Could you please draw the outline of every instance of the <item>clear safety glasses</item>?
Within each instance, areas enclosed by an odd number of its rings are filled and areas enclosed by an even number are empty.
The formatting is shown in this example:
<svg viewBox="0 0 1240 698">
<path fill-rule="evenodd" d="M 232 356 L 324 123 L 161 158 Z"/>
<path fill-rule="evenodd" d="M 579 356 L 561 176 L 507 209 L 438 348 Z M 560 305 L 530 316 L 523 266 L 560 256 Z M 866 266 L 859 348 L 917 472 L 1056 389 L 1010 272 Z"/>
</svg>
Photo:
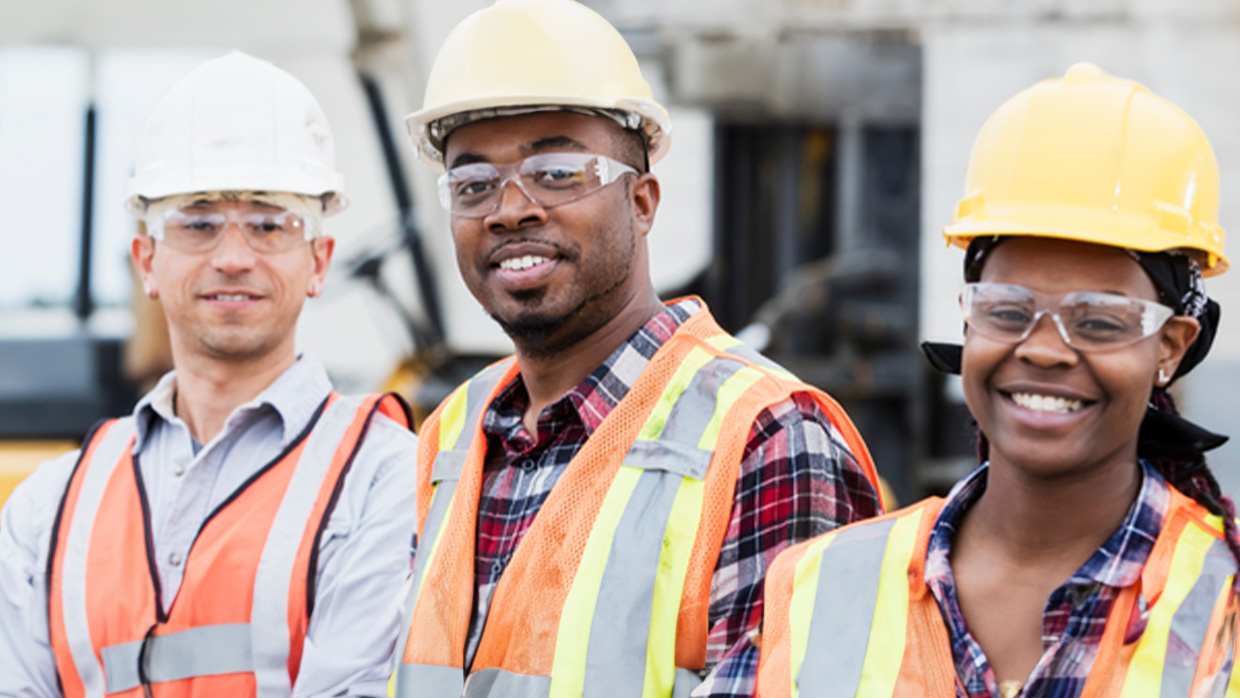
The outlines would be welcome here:
<svg viewBox="0 0 1240 698">
<path fill-rule="evenodd" d="M 1114 294 L 1093 292 L 1076 292 L 1054 296 L 1042 294 L 1018 285 L 991 283 L 968 283 L 961 294 L 961 306 L 968 326 L 987 338 L 1008 343 L 1016 343 L 1026 339 L 1043 316 L 1050 315 L 1066 345 L 1083 352 L 1117 349 L 1155 334 L 1174 314 L 1173 309 L 1158 303 Z"/>
<path fill-rule="evenodd" d="M 149 212 L 146 218 L 148 235 L 176 250 L 193 253 L 210 251 L 217 247 L 229 227 L 236 225 L 251 248 L 259 252 L 277 252 L 287 250 L 314 238 L 316 234 L 316 217 L 294 197 L 290 195 L 285 197 L 287 206 L 260 199 L 235 201 L 187 198 Z"/>
<path fill-rule="evenodd" d="M 473 163 L 452 168 L 438 179 L 441 206 L 455 216 L 483 217 L 498 209 L 505 187 L 511 181 L 532 201 L 545 208 L 562 205 L 586 196 L 616 181 L 623 175 L 637 172 L 634 168 L 602 155 L 570 152 L 557 152 L 534 155 L 509 164 Z"/>
</svg>

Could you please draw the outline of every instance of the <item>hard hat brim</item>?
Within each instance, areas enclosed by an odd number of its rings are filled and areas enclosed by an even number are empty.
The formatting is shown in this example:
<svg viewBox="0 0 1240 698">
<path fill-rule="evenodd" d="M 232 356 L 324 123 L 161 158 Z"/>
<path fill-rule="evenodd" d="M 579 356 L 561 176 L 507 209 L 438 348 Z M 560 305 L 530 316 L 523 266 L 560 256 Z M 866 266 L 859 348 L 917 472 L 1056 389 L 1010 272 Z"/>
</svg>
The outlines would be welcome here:
<svg viewBox="0 0 1240 698">
<path fill-rule="evenodd" d="M 641 116 L 641 129 L 647 138 L 649 162 L 653 165 L 663 157 L 670 147 L 672 124 L 666 109 L 652 100 L 626 98 L 613 103 L 601 104 L 596 101 L 569 96 L 527 95 L 515 95 L 504 97 L 488 96 L 420 110 L 406 116 L 406 125 L 411 142 L 420 159 L 439 173 L 445 172 L 444 154 L 430 133 L 430 125 L 444 118 L 476 111 L 503 109 L 510 111 L 509 116 L 548 110 L 557 107 L 628 111 Z M 528 107 L 530 112 L 523 112 L 521 107 Z"/>
<path fill-rule="evenodd" d="M 1050 211 L 1031 208 L 990 216 L 985 220 L 965 220 L 944 226 L 943 233 L 949 243 L 965 249 L 974 238 L 987 236 L 1002 237 L 1028 236 L 1069 240 L 1148 252 L 1177 250 L 1195 253 L 1201 261 L 1203 276 L 1215 276 L 1229 269 L 1229 260 L 1221 252 L 1222 244 L 1205 238 L 1222 234 L 1214 227 L 1198 224 L 1193 234 L 1174 232 L 1155 227 L 1148 216 L 1100 215 L 1092 211 L 1076 210 Z"/>
</svg>

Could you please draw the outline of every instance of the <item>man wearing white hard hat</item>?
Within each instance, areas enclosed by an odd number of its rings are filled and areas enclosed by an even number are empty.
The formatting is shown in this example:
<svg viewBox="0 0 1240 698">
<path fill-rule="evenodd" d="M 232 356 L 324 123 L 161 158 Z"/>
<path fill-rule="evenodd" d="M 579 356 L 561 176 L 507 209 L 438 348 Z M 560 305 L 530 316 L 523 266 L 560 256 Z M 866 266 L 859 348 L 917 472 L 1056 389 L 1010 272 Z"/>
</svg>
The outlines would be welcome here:
<svg viewBox="0 0 1240 698">
<path fill-rule="evenodd" d="M 393 603 L 408 573 L 414 484 L 409 461 L 416 449 L 405 406 L 394 396 L 345 397 L 334 392 L 323 365 L 295 351 L 294 330 L 304 299 L 319 294 L 334 249 L 320 219 L 345 207 L 341 176 L 335 171 L 333 139 L 321 109 L 304 85 L 269 63 L 236 52 L 197 67 L 163 97 L 143 131 L 127 207 L 145 223 L 146 234 L 135 237 L 131 250 L 146 292 L 161 301 L 169 328 L 175 369 L 138 403 L 132 415 L 99 423 L 87 437 L 81 450 L 42 465 L 10 498 L 0 516 L 0 696 L 382 696 L 400 620 Z"/>
<path fill-rule="evenodd" d="M 472 294 L 515 342 L 516 356 L 489 367 L 456 390 L 425 423 L 418 460 L 418 547 L 393 692 L 402 698 L 477 696 L 749 696 L 753 690 L 764 569 L 777 552 L 809 536 L 880 512 L 877 477 L 863 442 L 838 404 L 718 328 L 701 298 L 660 301 L 651 283 L 647 242 L 660 201 L 659 180 L 648 170 L 670 147 L 670 118 L 654 100 L 629 46 L 606 20 L 573 0 L 503 0 L 465 19 L 447 38 L 430 73 L 424 108 L 407 119 L 420 156 L 440 172 L 440 201 L 449 212 L 459 269 Z"/>
</svg>

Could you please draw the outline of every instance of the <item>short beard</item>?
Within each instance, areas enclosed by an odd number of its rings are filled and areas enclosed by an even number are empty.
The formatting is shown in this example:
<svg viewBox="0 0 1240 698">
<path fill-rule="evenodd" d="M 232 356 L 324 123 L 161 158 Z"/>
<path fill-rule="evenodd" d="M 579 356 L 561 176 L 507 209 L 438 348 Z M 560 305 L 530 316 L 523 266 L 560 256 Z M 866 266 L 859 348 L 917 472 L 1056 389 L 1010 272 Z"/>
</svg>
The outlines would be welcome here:
<svg viewBox="0 0 1240 698">
<path fill-rule="evenodd" d="M 596 314 L 588 318 L 583 325 L 562 336 L 557 336 L 561 331 L 593 305 L 621 290 L 628 280 L 632 268 L 634 255 L 625 255 L 626 267 L 612 285 L 582 300 L 577 306 L 557 317 L 548 318 L 535 313 L 524 314 L 510 321 L 505 320 L 494 314 L 490 315 L 527 357 L 534 359 L 545 359 L 555 356 L 596 331 L 607 323 L 612 317 L 602 317 Z M 542 296 L 542 290 L 532 293 L 529 300 L 536 300 Z"/>
</svg>

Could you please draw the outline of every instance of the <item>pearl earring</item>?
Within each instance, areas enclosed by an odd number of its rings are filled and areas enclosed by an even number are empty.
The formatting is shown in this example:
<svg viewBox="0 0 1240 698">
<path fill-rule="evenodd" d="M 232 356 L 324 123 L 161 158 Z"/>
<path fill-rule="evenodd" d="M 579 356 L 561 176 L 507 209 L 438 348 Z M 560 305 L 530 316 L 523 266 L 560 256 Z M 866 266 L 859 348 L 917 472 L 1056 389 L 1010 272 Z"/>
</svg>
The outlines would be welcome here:
<svg viewBox="0 0 1240 698">
<path fill-rule="evenodd" d="M 1170 377 L 1164 369 L 1160 368 L 1158 372 L 1158 385 L 1161 387 L 1166 385 L 1170 381 Z"/>
</svg>

